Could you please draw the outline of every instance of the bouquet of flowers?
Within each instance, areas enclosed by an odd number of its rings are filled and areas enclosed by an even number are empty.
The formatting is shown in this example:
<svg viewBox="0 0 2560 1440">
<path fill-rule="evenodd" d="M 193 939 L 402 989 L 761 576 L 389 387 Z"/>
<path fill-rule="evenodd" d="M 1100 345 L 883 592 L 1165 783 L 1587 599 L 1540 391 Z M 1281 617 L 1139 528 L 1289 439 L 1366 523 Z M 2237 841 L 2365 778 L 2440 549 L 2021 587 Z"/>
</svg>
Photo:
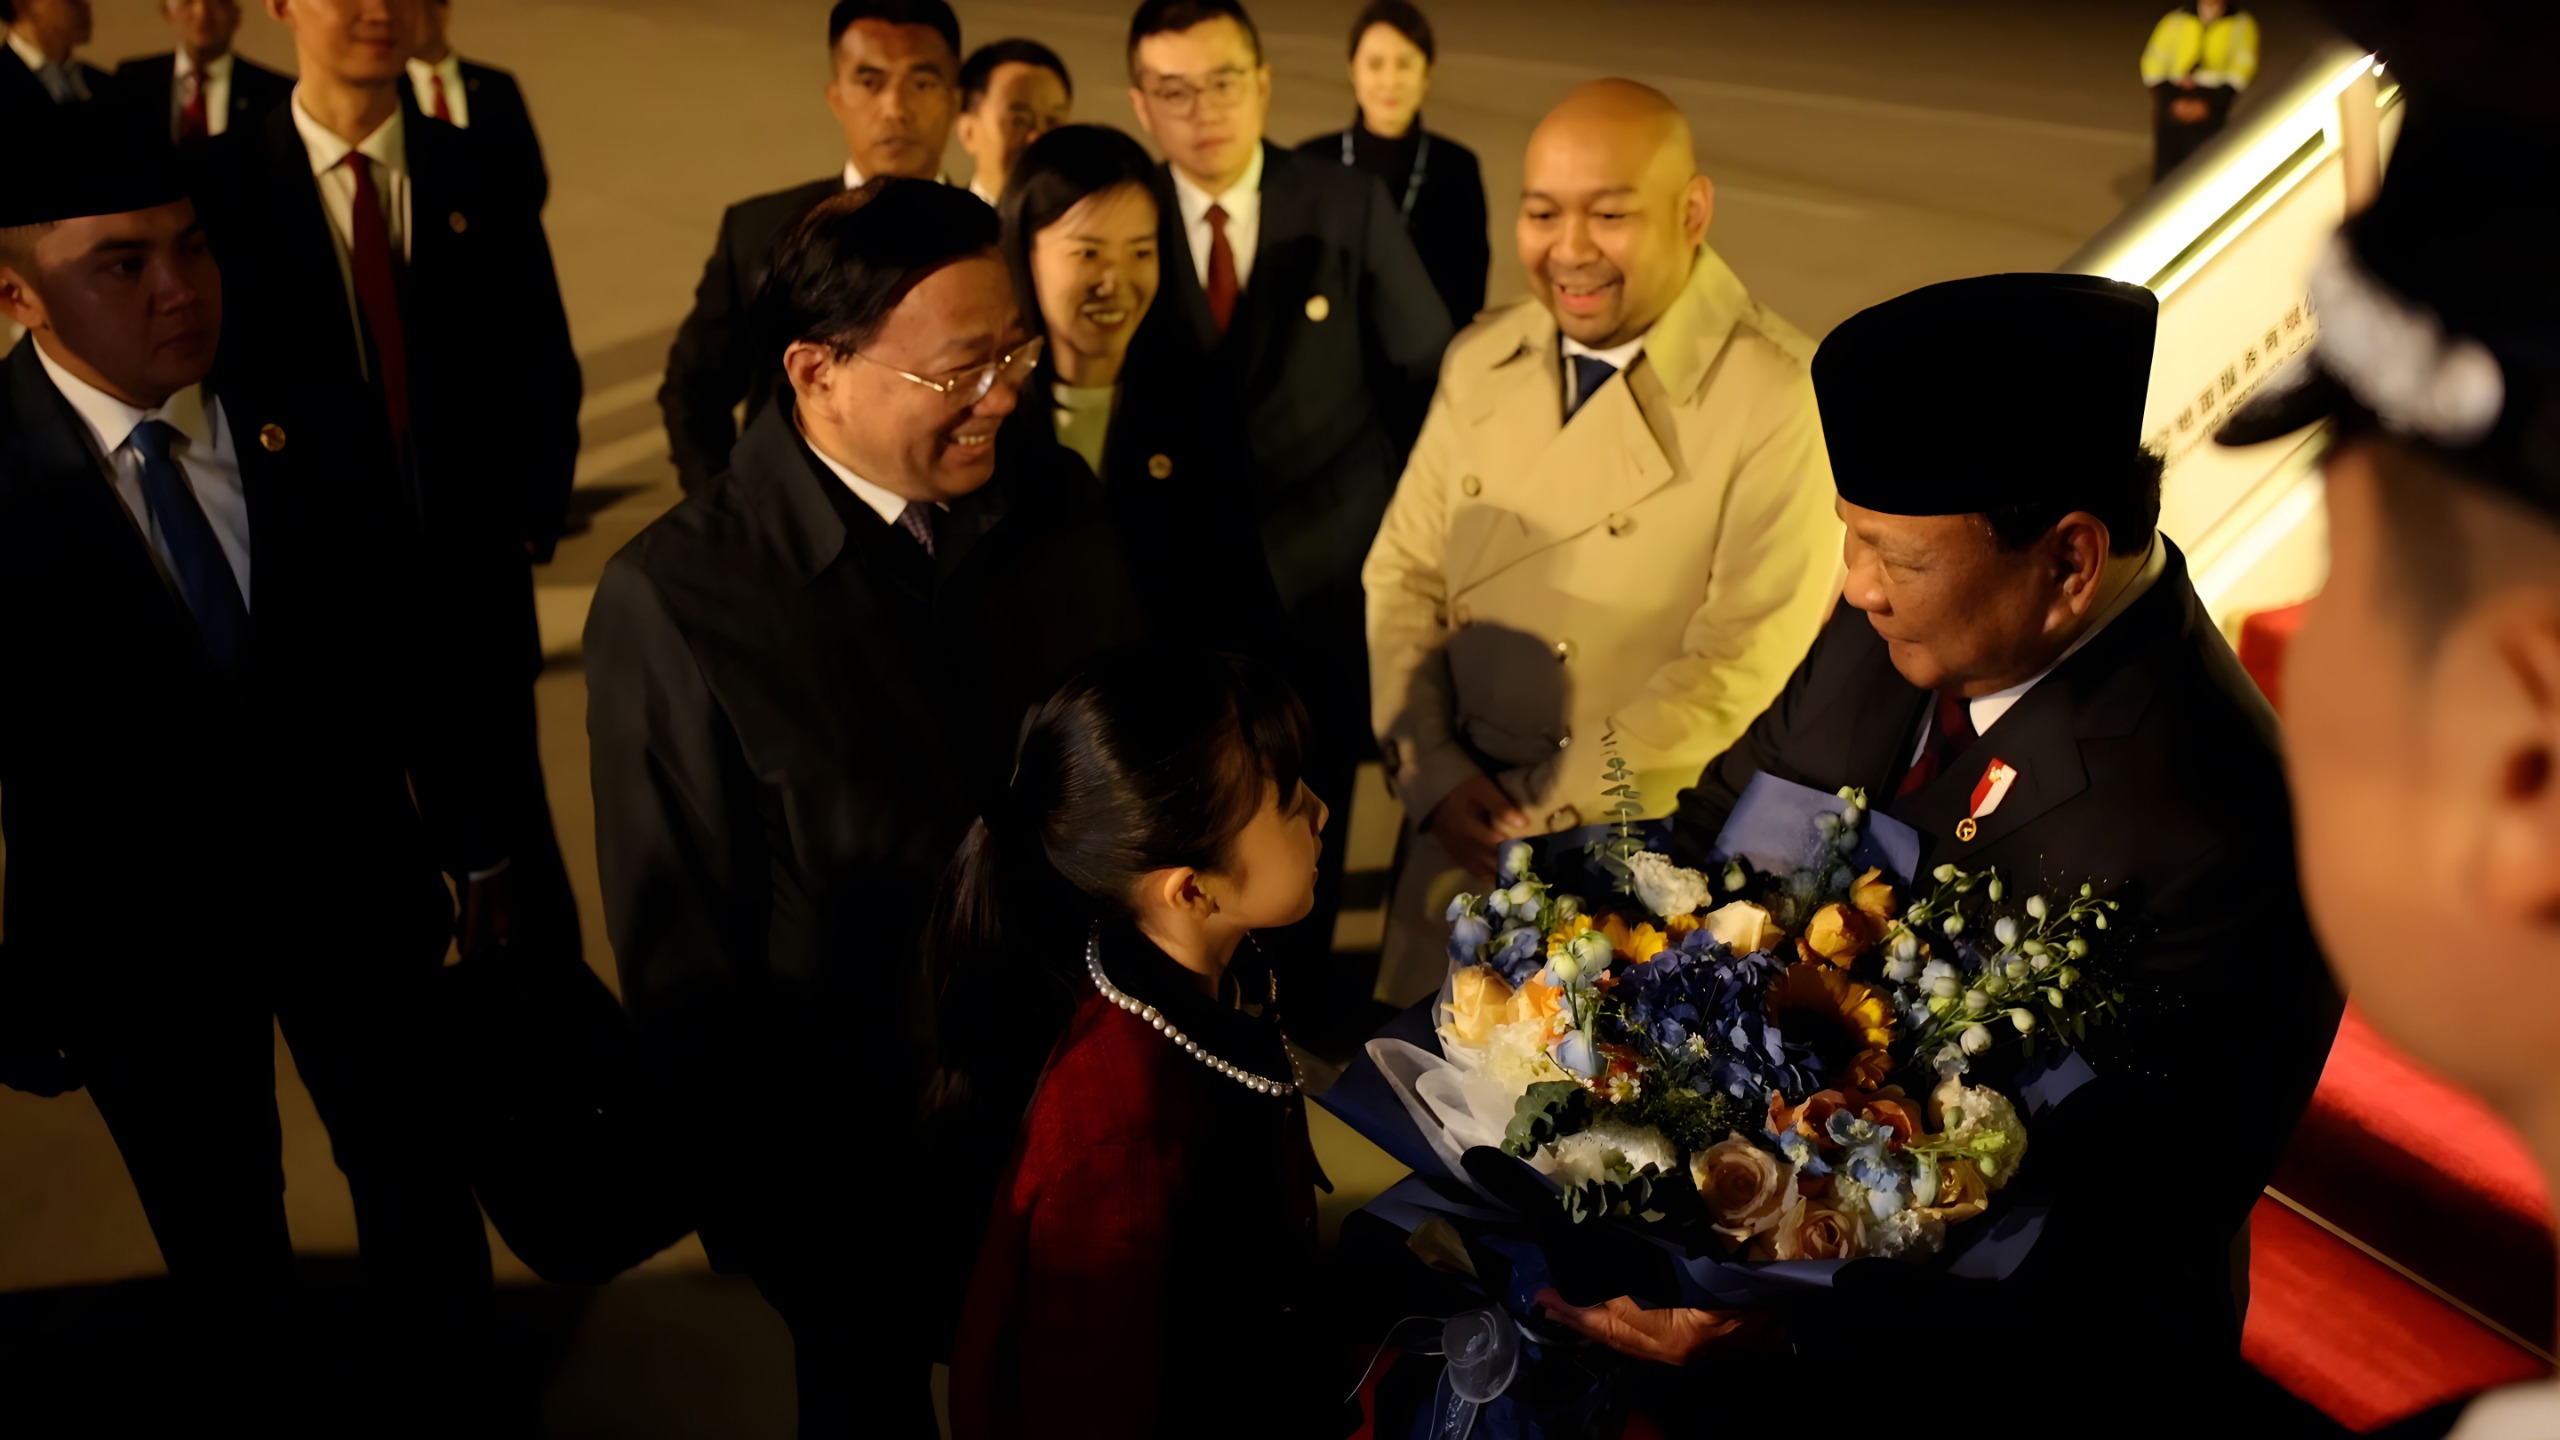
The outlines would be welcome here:
<svg viewBox="0 0 2560 1440">
<path fill-rule="evenodd" d="M 1879 847 L 1865 797 L 1851 790 L 1829 797 L 1763 775 L 1744 803 L 1770 786 L 1801 835 L 1790 856 L 1730 854 L 1702 873 L 1647 850 L 1630 822 L 1591 847 L 1594 894 L 1566 894 L 1535 875 L 1527 843 L 1506 846 L 1496 890 L 1450 904 L 1450 974 L 1434 1011 L 1439 1059 L 1419 1068 L 1370 1052 L 1442 1151 L 1489 1142 L 1546 1176 L 1570 1221 L 1631 1224 L 1708 1263 L 1928 1258 L 1946 1247 L 1949 1230 L 1981 1216 L 2029 1160 L 2030 1139 L 2020 1097 L 1980 1077 L 2058 1050 L 2114 1016 L 2124 997 L 2106 980 L 2105 945 L 2118 904 L 2082 884 L 2075 895 L 2015 894 L 1998 873 L 1938 865 L 1916 899 L 1884 865 L 1887 849 L 1916 856 L 1916 837 Z"/>
</svg>

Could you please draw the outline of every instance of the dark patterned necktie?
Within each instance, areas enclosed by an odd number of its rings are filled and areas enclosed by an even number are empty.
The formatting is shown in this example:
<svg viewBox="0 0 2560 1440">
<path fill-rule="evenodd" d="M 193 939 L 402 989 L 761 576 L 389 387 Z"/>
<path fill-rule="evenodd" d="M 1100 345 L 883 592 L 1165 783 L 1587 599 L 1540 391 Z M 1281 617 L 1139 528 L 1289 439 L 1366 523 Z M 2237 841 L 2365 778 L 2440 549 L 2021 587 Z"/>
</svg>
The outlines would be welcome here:
<svg viewBox="0 0 2560 1440">
<path fill-rule="evenodd" d="M 128 440 L 142 460 L 141 479 L 145 503 L 160 533 L 185 601 L 196 621 L 208 654 L 217 666 L 227 667 L 236 662 L 244 646 L 249 615 L 235 575 L 211 525 L 174 456 L 172 445 L 183 437 L 168 423 L 152 419 L 137 426 Z"/>
<path fill-rule="evenodd" d="M 1978 739 L 1971 721 L 1968 702 L 1955 689 L 1938 690 L 1929 736 L 1922 753 L 1906 773 L 1896 789 L 1896 798 L 1908 796 L 1934 780 Z"/>
<path fill-rule="evenodd" d="M 897 523 L 921 548 L 928 559 L 937 556 L 937 523 L 940 511 L 934 505 L 911 502 L 900 513 Z"/>
<path fill-rule="evenodd" d="M 1567 410 L 1565 418 L 1569 421 L 1617 371 L 1617 367 L 1604 359 L 1586 354 L 1576 354 L 1569 357 L 1574 370 L 1575 388 L 1573 403 Z"/>
</svg>

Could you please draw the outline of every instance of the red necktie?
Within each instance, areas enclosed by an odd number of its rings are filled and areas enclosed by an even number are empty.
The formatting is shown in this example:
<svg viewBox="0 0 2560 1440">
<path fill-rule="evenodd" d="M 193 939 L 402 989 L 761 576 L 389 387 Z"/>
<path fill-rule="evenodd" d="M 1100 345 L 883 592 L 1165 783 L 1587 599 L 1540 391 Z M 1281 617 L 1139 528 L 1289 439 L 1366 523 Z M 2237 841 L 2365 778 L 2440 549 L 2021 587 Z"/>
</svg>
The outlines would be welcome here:
<svg viewBox="0 0 2560 1440">
<path fill-rule="evenodd" d="M 439 120 L 450 122 L 452 118 L 448 104 L 444 82 L 440 72 L 430 72 L 431 116 Z"/>
<path fill-rule="evenodd" d="M 1204 287 L 1212 318 L 1222 336 L 1227 330 L 1235 307 L 1239 289 L 1234 255 L 1226 234 L 1227 214 L 1220 205 L 1211 204 L 1205 217 L 1212 233 Z"/>
<path fill-rule="evenodd" d="M 375 350 L 376 372 L 395 443 L 406 441 L 410 428 L 405 346 L 396 270 L 386 215 L 372 175 L 372 164 L 361 152 L 350 152 L 343 162 L 355 180 L 351 225 L 352 271 L 360 309 Z"/>
<path fill-rule="evenodd" d="M 1896 788 L 1896 798 L 1908 796 L 1934 780 L 1978 739 L 1972 725 L 1967 701 L 1954 689 L 1938 691 L 1930 733 L 1922 754 L 1912 765 Z"/>
<path fill-rule="evenodd" d="M 178 139 L 181 144 L 190 144 L 209 138 L 209 124 L 206 107 L 206 96 L 202 71 L 191 71 L 186 78 L 186 97 L 179 114 Z"/>
</svg>

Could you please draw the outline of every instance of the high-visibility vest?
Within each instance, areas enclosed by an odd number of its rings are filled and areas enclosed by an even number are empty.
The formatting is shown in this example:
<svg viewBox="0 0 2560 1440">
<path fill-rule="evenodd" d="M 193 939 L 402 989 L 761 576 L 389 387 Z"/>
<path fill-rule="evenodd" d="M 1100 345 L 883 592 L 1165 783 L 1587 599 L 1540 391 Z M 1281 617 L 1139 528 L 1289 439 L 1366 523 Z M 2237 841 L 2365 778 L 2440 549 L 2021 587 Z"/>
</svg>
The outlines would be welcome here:
<svg viewBox="0 0 2560 1440">
<path fill-rule="evenodd" d="M 2192 10 L 2183 8 L 2169 12 L 2158 22 L 2141 56 L 2140 69 L 2146 87 L 2184 79 L 2199 85 L 2243 89 L 2255 78 L 2259 63 L 2259 31 L 2254 17 L 2243 11 L 2228 12 L 2209 24 Z"/>
</svg>

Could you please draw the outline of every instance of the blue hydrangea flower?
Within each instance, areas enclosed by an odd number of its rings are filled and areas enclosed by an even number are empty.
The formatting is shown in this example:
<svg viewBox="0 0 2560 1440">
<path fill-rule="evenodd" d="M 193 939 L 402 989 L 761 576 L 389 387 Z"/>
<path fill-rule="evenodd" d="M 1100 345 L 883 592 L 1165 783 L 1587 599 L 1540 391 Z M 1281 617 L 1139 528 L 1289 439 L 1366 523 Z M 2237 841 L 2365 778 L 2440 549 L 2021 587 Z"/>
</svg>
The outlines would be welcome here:
<svg viewBox="0 0 2560 1440">
<path fill-rule="evenodd" d="M 1545 966 L 1544 939 L 1533 927 L 1513 927 L 1493 938 L 1488 962 L 1501 971 L 1508 982 L 1516 986 Z"/>
</svg>

